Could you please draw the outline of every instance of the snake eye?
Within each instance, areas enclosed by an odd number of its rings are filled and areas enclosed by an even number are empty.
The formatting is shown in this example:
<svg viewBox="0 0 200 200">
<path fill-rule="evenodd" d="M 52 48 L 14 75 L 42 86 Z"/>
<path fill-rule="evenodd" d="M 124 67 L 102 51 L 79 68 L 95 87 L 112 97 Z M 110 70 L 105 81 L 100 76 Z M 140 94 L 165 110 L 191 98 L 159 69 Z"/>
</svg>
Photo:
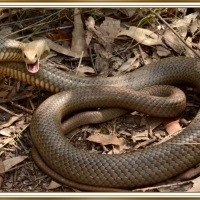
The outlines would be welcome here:
<svg viewBox="0 0 200 200">
<path fill-rule="evenodd" d="M 24 58 L 26 58 L 26 55 L 24 53 Z"/>
<path fill-rule="evenodd" d="M 35 58 L 37 58 L 37 54 L 35 54 Z"/>
</svg>

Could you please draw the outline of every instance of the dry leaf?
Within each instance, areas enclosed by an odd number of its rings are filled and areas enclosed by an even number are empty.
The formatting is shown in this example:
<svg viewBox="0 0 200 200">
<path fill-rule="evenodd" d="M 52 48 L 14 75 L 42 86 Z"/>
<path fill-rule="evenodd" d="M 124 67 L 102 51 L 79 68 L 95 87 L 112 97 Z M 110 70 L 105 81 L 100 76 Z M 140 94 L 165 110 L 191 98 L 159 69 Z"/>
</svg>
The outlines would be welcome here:
<svg viewBox="0 0 200 200">
<path fill-rule="evenodd" d="M 177 28 L 185 26 L 188 26 L 191 22 L 195 20 L 198 15 L 198 12 L 193 12 L 195 13 L 192 13 L 188 15 L 184 16 L 184 18 L 178 20 L 173 23 L 172 27 L 177 27 Z"/>
<path fill-rule="evenodd" d="M 0 34 L 1 39 L 2 38 L 12 33 L 13 31 L 12 32 L 12 27 L 5 27 L 1 29 Z"/>
<path fill-rule="evenodd" d="M 131 17 L 135 14 L 138 9 L 139 8 L 130 7 L 128 8 L 120 8 L 120 11 L 124 14 L 129 17 Z"/>
<path fill-rule="evenodd" d="M 200 175 L 200 166 L 192 168 L 191 168 L 185 172 L 181 174 L 177 177 L 176 178 L 177 181 L 183 180 L 187 180 L 192 178 L 198 175 L 199 173 Z"/>
<path fill-rule="evenodd" d="M 136 40 L 138 43 L 143 44 L 149 46 L 156 45 L 161 44 L 159 45 L 163 44 L 161 39 L 158 35 L 153 32 L 149 30 L 140 28 L 134 26 L 130 26 L 128 30 L 122 30 L 117 36 L 127 35 L 128 36 Z"/>
<path fill-rule="evenodd" d="M 98 72 L 102 72 L 102 70 L 104 70 L 108 65 L 109 67 L 108 60 L 108 59 L 113 55 L 108 52 L 105 52 L 105 49 L 101 46 L 99 44 L 95 44 L 94 47 L 95 51 L 97 55 L 95 62 L 95 68 L 97 71 Z"/>
<path fill-rule="evenodd" d="M 175 51 L 180 54 L 182 53 L 180 52 L 184 52 L 184 45 L 180 39 L 169 29 L 167 28 L 165 32 L 163 37 L 165 41 L 165 43 L 169 46 Z"/>
<path fill-rule="evenodd" d="M 82 54 L 82 52 L 84 52 L 84 56 L 86 56 L 88 55 L 87 50 L 87 46 L 85 38 L 85 32 L 83 26 L 83 24 L 80 13 L 80 9 L 78 8 L 74 8 L 74 28 L 72 34 L 72 39 L 71 50 L 79 55 L 80 58 Z"/>
<path fill-rule="evenodd" d="M 120 24 L 120 20 L 117 20 L 110 17 L 105 17 L 105 19 L 101 25 L 100 26 L 102 29 L 100 29 L 99 30 L 102 34 L 103 35 L 106 37 L 108 37 L 107 40 L 109 42 L 113 42 L 115 38 L 120 31 L 121 29 Z M 101 31 L 103 28 L 104 31 Z"/>
<path fill-rule="evenodd" d="M 139 67 L 140 63 L 138 59 L 139 57 L 139 55 L 135 56 L 134 58 L 130 58 L 124 63 L 122 65 L 118 70 L 120 72 L 128 72 Z"/>
<path fill-rule="evenodd" d="M 95 21 L 93 17 L 89 16 L 85 23 L 86 26 L 88 30 L 94 30 L 95 26 Z"/>
<path fill-rule="evenodd" d="M 127 136 L 131 136 L 132 134 L 127 132 L 124 130 L 120 130 L 119 133 L 120 134 L 126 135 Z"/>
<path fill-rule="evenodd" d="M 182 131 L 182 128 L 179 123 L 179 119 L 170 118 L 168 119 L 164 119 L 164 126 L 166 130 L 169 134 L 172 134 Z"/>
<path fill-rule="evenodd" d="M 193 184 L 193 187 L 190 189 L 186 191 L 188 192 L 200 192 L 200 186 L 199 188 L 200 184 L 200 176 L 196 178 L 197 179 L 192 180 Z"/>
<path fill-rule="evenodd" d="M 0 94 L 0 98 L 6 98 L 8 96 L 9 92 L 7 91 L 1 91 Z"/>
<path fill-rule="evenodd" d="M 16 156 L 18 157 L 11 158 L 3 161 L 5 169 L 5 171 L 7 171 L 12 167 L 26 159 L 28 156 Z"/>
<path fill-rule="evenodd" d="M 5 173 L 5 169 L 4 164 L 2 160 L 2 158 L 0 158 L 0 174 L 4 174 Z"/>
<path fill-rule="evenodd" d="M 3 181 L 4 180 L 0 175 L 0 189 L 2 187 Z"/>
<path fill-rule="evenodd" d="M 92 67 L 82 66 L 78 68 L 77 73 L 78 71 L 77 75 L 81 75 L 85 76 L 87 74 L 85 73 L 95 74 L 95 72 L 93 68 Z"/>
<path fill-rule="evenodd" d="M 163 119 L 162 118 L 154 117 L 150 116 L 148 119 L 149 124 L 152 130 L 153 130 L 163 122 Z"/>
<path fill-rule="evenodd" d="M 52 180 L 49 185 L 48 185 L 46 189 L 54 189 L 60 187 L 61 185 L 56 182 Z"/>
<path fill-rule="evenodd" d="M 188 37 L 186 40 L 187 45 L 191 47 L 193 50 L 194 51 L 190 50 L 192 49 L 186 48 L 186 55 L 189 57 L 196 57 L 196 55 L 197 54 L 200 55 L 199 50 L 197 50 L 193 48 L 193 44 L 194 44 L 192 40 L 192 37 Z M 196 54 L 194 53 L 196 52 Z"/>
<path fill-rule="evenodd" d="M 47 37 L 50 38 L 50 39 L 55 41 L 60 39 L 60 38 L 59 34 L 55 33 L 56 34 L 52 33 L 47 33 Z"/>
<path fill-rule="evenodd" d="M 137 132 L 133 135 L 131 139 L 132 139 L 134 143 L 138 141 L 145 140 L 149 140 L 148 134 L 148 130 L 143 131 L 145 132 Z"/>
<path fill-rule="evenodd" d="M 164 56 L 165 57 L 171 54 L 171 52 L 166 48 L 162 46 L 158 45 L 156 48 L 157 50 L 157 54 L 162 57 Z"/>
<path fill-rule="evenodd" d="M 139 45 L 139 51 L 140 53 L 136 53 L 136 51 L 132 50 L 135 55 L 139 55 L 137 54 L 141 55 L 139 56 L 142 57 L 142 59 L 145 65 L 149 64 L 153 62 L 153 56 L 149 56 L 141 47 L 141 45 Z"/>
<path fill-rule="evenodd" d="M 8 136 L 7 137 L 11 136 L 11 132 L 10 128 L 5 128 L 1 130 L 0 129 L 0 134 L 4 136 Z"/>
<path fill-rule="evenodd" d="M 87 46 L 89 46 L 89 45 L 91 41 L 93 36 L 93 32 L 86 30 L 85 34 L 85 38 Z"/>
<path fill-rule="evenodd" d="M 57 31 L 59 36 L 59 39 L 66 40 L 70 40 L 71 39 L 67 33 L 62 31 L 62 30 L 56 28 Z"/>
<path fill-rule="evenodd" d="M 13 138 L 7 138 L 1 141 L 0 149 L 1 148 L 13 140 Z"/>
<path fill-rule="evenodd" d="M 190 26 L 190 31 L 192 34 L 193 36 L 194 34 L 200 27 L 200 19 L 195 19 L 195 20 Z"/>
<path fill-rule="evenodd" d="M 94 134 L 96 135 L 92 135 L 87 138 L 87 140 L 94 142 L 103 144 L 104 145 L 112 144 L 115 145 L 125 145 L 125 142 L 123 138 L 117 138 L 116 136 L 112 135 Z"/>
<path fill-rule="evenodd" d="M 57 44 L 51 40 L 49 39 L 45 39 L 48 44 L 50 48 L 51 49 L 59 53 L 69 56 L 76 58 L 78 58 L 81 56 L 75 52 L 72 51 L 63 47 L 62 46 Z"/>
<path fill-rule="evenodd" d="M 2 129 L 2 128 L 10 126 L 13 122 L 17 121 L 19 118 L 23 116 L 23 114 L 18 115 L 20 116 L 12 116 L 9 120 L 9 121 L 1 125 L 0 124 L 0 129 Z"/>
</svg>

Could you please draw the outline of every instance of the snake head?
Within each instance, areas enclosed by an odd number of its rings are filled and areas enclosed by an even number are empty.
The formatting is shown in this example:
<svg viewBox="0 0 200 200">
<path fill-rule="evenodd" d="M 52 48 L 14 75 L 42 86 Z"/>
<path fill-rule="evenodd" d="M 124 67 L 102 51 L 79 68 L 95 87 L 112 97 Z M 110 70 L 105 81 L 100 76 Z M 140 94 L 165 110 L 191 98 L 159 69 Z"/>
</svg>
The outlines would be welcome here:
<svg viewBox="0 0 200 200">
<path fill-rule="evenodd" d="M 37 73 L 39 70 L 39 59 L 37 51 L 34 49 L 27 49 L 23 51 L 23 58 L 26 65 L 27 70 L 31 73 Z"/>
<path fill-rule="evenodd" d="M 39 70 L 39 59 L 43 59 L 49 54 L 50 50 L 50 49 L 46 41 L 47 40 L 37 40 L 30 42 L 25 45 L 22 51 L 22 55 L 28 71 L 31 73 L 37 73 Z"/>
</svg>

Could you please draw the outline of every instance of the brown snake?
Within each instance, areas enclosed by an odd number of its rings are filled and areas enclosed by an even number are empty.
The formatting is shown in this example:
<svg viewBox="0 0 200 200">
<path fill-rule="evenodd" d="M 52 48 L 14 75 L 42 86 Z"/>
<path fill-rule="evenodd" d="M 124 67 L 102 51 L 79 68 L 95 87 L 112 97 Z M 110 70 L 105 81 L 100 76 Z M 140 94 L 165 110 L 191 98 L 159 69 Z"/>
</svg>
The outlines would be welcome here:
<svg viewBox="0 0 200 200">
<path fill-rule="evenodd" d="M 62 132 L 61 126 L 61 120 L 64 115 L 82 109 L 90 107 L 120 107 L 128 109 L 132 108 L 132 95 L 135 95 L 139 105 L 135 105 L 140 112 L 143 107 L 147 109 L 146 114 L 149 110 L 156 116 L 160 114 L 161 107 L 166 109 L 161 114 L 171 114 L 174 110 L 165 105 L 165 102 L 159 103 L 159 100 L 155 97 L 155 105 L 152 107 L 148 105 L 148 97 L 145 95 L 137 96 L 137 93 L 129 89 L 139 90 L 148 86 L 157 85 L 168 85 L 187 84 L 195 87 L 200 91 L 200 66 L 199 59 L 193 58 L 179 57 L 163 59 L 128 74 L 116 77 L 102 78 L 83 78 L 66 74 L 59 70 L 49 66 L 41 65 L 40 70 L 36 73 L 32 74 L 27 71 L 23 63 L 11 62 L 0 62 L 0 73 L 26 82 L 52 92 L 56 92 L 65 91 L 54 95 L 45 101 L 37 110 L 33 117 L 31 124 L 31 134 L 35 145 L 40 155 L 44 161 L 53 171 L 45 172 L 55 178 L 59 177 L 61 182 L 67 182 L 70 186 L 85 190 L 96 191 L 118 191 L 138 187 L 154 184 L 175 176 L 185 171 L 200 162 L 200 147 L 198 143 L 200 140 L 200 111 L 193 121 L 181 134 L 162 144 L 134 152 L 120 155 L 108 155 L 92 154 L 84 152 L 75 148 L 67 141 Z M 39 166 L 43 167 L 43 161 L 37 159 L 37 152 L 33 150 L 33 156 Z M 4 40 L 0 40 L 1 44 L 6 42 Z M 174 96 L 174 101 L 180 96 Z M 66 91 L 74 88 L 78 89 Z M 43 170 L 48 170 L 44 166 Z"/>
</svg>

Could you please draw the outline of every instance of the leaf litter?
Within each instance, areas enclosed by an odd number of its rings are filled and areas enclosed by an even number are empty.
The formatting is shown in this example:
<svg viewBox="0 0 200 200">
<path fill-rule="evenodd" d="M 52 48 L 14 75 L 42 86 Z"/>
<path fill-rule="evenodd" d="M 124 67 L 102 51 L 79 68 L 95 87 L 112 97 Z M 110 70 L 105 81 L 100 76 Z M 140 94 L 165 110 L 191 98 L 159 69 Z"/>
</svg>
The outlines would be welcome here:
<svg viewBox="0 0 200 200">
<path fill-rule="evenodd" d="M 199 53 L 199 45 L 197 37 L 199 33 L 199 14 L 196 9 L 178 8 L 162 8 L 156 9 L 142 8 L 90 8 L 48 9 L 44 8 L 34 9 L 22 9 L 26 16 L 16 17 L 16 13 L 21 16 L 19 8 L 2 9 L 2 23 L 0 33 L 7 38 L 33 40 L 37 38 L 45 38 L 51 49 L 50 55 L 44 62 L 50 62 L 57 67 L 72 74 L 80 74 L 84 76 L 113 76 L 130 72 L 147 64 L 164 57 L 184 55 L 195 56 Z M 0 102 L 5 102 L 2 106 L 5 118 L 0 120 L 1 127 L 0 134 L 1 157 L 0 166 L 1 174 L 0 178 L 1 192 L 46 192 L 50 191 L 59 192 L 79 192 L 79 191 L 54 182 L 37 167 L 32 160 L 31 155 L 32 140 L 27 128 L 32 116 L 28 110 L 32 112 L 51 94 L 34 87 L 30 88 L 25 84 L 20 84 L 17 88 L 14 80 L 6 78 L 2 85 L 1 96 Z M 141 149 L 151 145 L 158 145 L 186 127 L 195 115 L 199 106 L 198 98 L 194 98 L 193 92 L 185 89 L 185 93 L 189 96 L 186 111 L 176 119 L 158 119 L 135 112 L 98 125 L 87 125 L 79 128 L 67 137 L 74 146 L 90 153 L 119 154 Z M 198 176 L 199 172 L 198 167 L 186 173 L 187 181 L 172 180 L 157 186 L 145 187 L 139 191 L 167 192 L 178 191 L 192 191 L 199 192 L 198 186 L 199 180 Z M 161 20 L 166 18 L 173 31 Z M 44 21 L 49 26 L 42 26 Z M 179 32 L 179 38 L 174 32 Z M 26 27 L 21 31 L 21 26 Z M 15 104 L 10 103 L 11 99 Z M 4 164 L 7 172 L 4 171 Z M 54 20 L 50 20 L 53 15 Z M 155 10 L 157 15 L 153 14 Z M 190 181 L 194 176 L 194 180 Z"/>
</svg>

